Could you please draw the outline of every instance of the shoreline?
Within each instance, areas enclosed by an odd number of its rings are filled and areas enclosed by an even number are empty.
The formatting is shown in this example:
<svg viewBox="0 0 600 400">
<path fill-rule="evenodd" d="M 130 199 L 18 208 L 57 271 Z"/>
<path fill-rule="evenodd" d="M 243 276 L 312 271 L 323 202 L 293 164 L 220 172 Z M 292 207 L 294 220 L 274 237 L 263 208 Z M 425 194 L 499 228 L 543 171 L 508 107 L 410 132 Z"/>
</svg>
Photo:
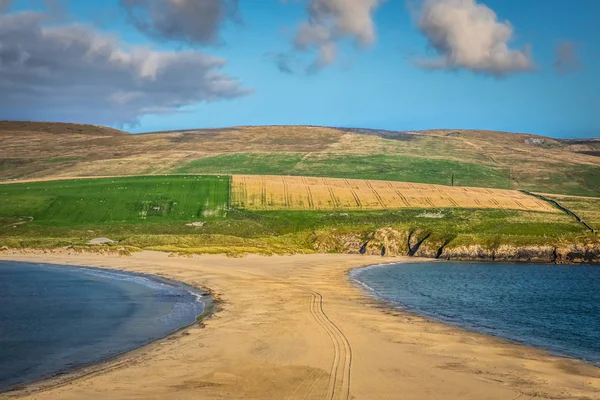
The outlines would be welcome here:
<svg viewBox="0 0 600 400">
<path fill-rule="evenodd" d="M 550 264 L 560 266 L 586 267 L 593 266 L 600 266 L 600 258 L 589 259 L 577 258 L 566 260 L 558 260 L 551 258 L 509 258 L 499 257 L 490 253 L 489 257 L 480 255 L 459 257 L 435 257 L 435 254 L 424 253 L 410 256 L 403 253 L 387 255 L 383 258 L 393 260 L 399 258 L 413 260 L 410 262 L 449 262 L 515 264 Z M 91 245 L 87 244 L 83 246 L 73 246 L 45 248 L 20 248 L 0 247 L 0 256 L 21 255 L 62 254 L 66 252 L 70 254 L 85 254 L 129 256 L 136 253 L 145 252 L 154 252 L 185 257 L 198 257 L 215 255 L 230 256 L 225 253 L 193 253 L 179 252 L 172 250 L 137 249 L 131 251 L 123 247 L 112 248 L 99 245 Z M 232 257 L 261 256 L 261 257 L 280 256 L 317 255 L 333 254 L 343 256 L 356 256 L 360 255 L 359 251 L 337 252 L 317 252 L 308 253 L 298 252 L 265 254 L 258 252 L 241 253 Z M 368 253 L 360 256 L 372 257 L 382 259 L 377 253 Z M 518 250 L 526 250 L 530 248 L 526 246 L 514 248 Z M 396 261 L 390 261 L 383 264 L 393 263 Z M 472 245 L 476 248 L 480 245 Z"/>
<path fill-rule="evenodd" d="M 384 306 L 380 300 L 367 295 L 349 276 L 352 270 L 381 263 L 381 257 L 342 255 L 319 255 L 231 258 L 220 256 L 176 257 L 162 253 L 145 252 L 122 256 L 63 252 L 59 254 L 0 254 L 2 260 L 45 262 L 61 260 L 67 265 L 92 266 L 153 274 L 209 291 L 220 310 L 206 320 L 204 329 L 196 324 L 104 363 L 56 379 L 31 385 L 21 391 L 0 394 L 0 398 L 29 398 L 43 393 L 46 399 L 110 398 L 160 398 L 166 396 L 225 399 L 232 391 L 243 398 L 320 398 L 333 387 L 336 398 L 391 398 L 401 391 L 409 399 L 443 398 L 454 399 L 503 399 L 532 394 L 554 398 L 600 398 L 600 369 L 580 361 L 553 356 L 544 351 L 452 326 Z M 425 259 L 394 258 L 388 263 L 429 261 Z M 331 359 L 338 359 L 337 371 L 331 369 Z M 166 373 L 160 377 L 153 373 L 157 368 Z"/>
<path fill-rule="evenodd" d="M 0 390 L 0 396 L 18 392 L 36 385 L 45 386 L 52 382 L 56 382 L 64 377 L 70 378 L 82 375 L 82 372 L 99 368 L 104 365 L 124 357 L 138 350 L 175 335 L 208 318 L 214 311 L 214 301 L 208 291 L 175 280 L 140 272 L 135 272 L 112 268 L 102 268 L 91 266 L 70 265 L 22 261 L 14 261 L 15 263 L 32 264 L 36 266 L 70 270 L 79 274 L 94 273 L 100 273 L 103 279 L 110 280 L 124 278 L 139 278 L 144 279 L 154 284 L 164 285 L 189 294 L 194 297 L 196 302 L 202 304 L 202 312 L 195 316 L 193 321 L 184 325 L 180 325 L 164 334 L 146 340 L 134 345 L 128 345 L 126 349 L 118 351 L 106 356 L 92 360 L 75 362 L 71 365 L 56 371 L 43 374 L 37 377 L 28 379 Z M 147 286 L 144 282 L 139 284 Z M 12 261 L 0 259 L 0 261 Z"/>
<path fill-rule="evenodd" d="M 437 316 L 433 313 L 428 313 L 424 311 L 420 311 L 411 306 L 382 298 L 378 296 L 375 289 L 353 276 L 361 271 L 373 268 L 388 268 L 398 263 L 384 263 L 361 267 L 353 268 L 348 271 L 348 278 L 354 282 L 364 293 L 368 297 L 380 302 L 383 307 L 429 321 L 429 322 L 442 324 L 472 333 L 487 336 L 513 345 L 522 346 L 538 350 L 549 354 L 554 357 L 581 362 L 594 367 L 600 368 L 600 361 L 595 362 L 570 354 L 566 351 L 554 350 L 525 341 L 502 336 L 491 331 L 487 331 L 442 318 Z M 472 262 L 470 261 L 440 260 L 420 260 L 413 263 L 429 263 L 438 262 L 443 263 L 448 262 L 452 263 L 467 262 Z M 546 263 L 507 262 L 503 261 L 489 263 L 508 264 L 514 264 L 545 265 Z M 599 266 L 596 264 L 576 264 L 577 266 L 588 267 Z M 563 264 L 552 264 L 555 266 L 570 266 Z"/>
</svg>

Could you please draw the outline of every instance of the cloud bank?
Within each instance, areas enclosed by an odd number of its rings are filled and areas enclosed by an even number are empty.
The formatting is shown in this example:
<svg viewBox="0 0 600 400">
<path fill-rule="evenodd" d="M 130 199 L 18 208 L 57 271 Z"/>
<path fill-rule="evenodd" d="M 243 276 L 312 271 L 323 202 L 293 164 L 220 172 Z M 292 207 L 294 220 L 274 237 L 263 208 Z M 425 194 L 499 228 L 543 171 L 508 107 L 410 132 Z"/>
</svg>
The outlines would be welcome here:
<svg viewBox="0 0 600 400">
<path fill-rule="evenodd" d="M 375 42 L 376 36 L 373 18 L 374 13 L 384 0 L 310 0 L 307 10 L 309 19 L 299 26 L 294 41 L 294 47 L 298 50 L 304 50 L 315 49 L 318 53 L 311 69 L 319 69 L 329 66 L 336 61 L 338 54 L 337 42 L 342 39 L 351 39 L 357 47 L 366 47 Z"/>
<path fill-rule="evenodd" d="M 418 27 L 427 39 L 430 46 L 438 53 L 439 57 L 431 59 L 422 59 L 415 61 L 418 66 L 428 69 L 465 69 L 473 72 L 491 75 L 499 77 L 514 73 L 531 71 L 534 67 L 529 47 L 519 50 L 512 49 L 508 46 L 514 36 L 514 30 L 509 21 L 500 21 L 493 10 L 475 0 L 424 0 L 418 14 Z"/>
<path fill-rule="evenodd" d="M 198 52 L 179 52 L 157 51 L 147 47 L 125 45 L 117 38 L 80 24 L 57 26 L 46 24 L 46 15 L 42 13 L 23 12 L 10 14 L 0 14 L 0 94 L 0 119 L 83 121 L 98 124 L 133 124 L 146 114 L 179 112 L 180 108 L 202 102 L 209 102 L 238 97 L 249 93 L 239 81 L 220 71 L 226 60 Z"/>
<path fill-rule="evenodd" d="M 235 18 L 238 7 L 238 0 L 121 0 L 121 4 L 126 11 L 129 19 L 140 31 L 155 39 L 185 42 L 189 44 L 214 44 L 220 41 L 219 31 L 222 25 L 228 20 Z"/>
</svg>

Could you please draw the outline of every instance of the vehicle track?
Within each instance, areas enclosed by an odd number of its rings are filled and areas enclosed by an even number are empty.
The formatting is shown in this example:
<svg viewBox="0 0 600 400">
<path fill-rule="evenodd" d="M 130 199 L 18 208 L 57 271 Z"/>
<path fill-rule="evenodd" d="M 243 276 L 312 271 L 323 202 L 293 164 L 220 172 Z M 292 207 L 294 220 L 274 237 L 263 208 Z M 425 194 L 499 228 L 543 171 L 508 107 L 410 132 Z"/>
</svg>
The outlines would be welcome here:
<svg viewBox="0 0 600 400">
<path fill-rule="evenodd" d="M 387 207 L 382 197 L 381 196 L 368 180 L 364 180 L 364 181 L 368 187 L 372 192 L 376 198 L 380 206 L 384 209 L 388 208 Z"/>
<path fill-rule="evenodd" d="M 328 388 L 324 399 L 332 400 L 337 399 L 349 400 L 350 396 L 351 370 L 352 358 L 352 348 L 347 338 L 335 323 L 331 321 L 323 309 L 323 298 L 321 294 L 315 291 L 308 289 L 303 289 L 312 295 L 310 310 L 311 314 L 331 339 L 334 349 L 334 357 L 330 371 L 330 376 Z"/>
<path fill-rule="evenodd" d="M 331 340 L 334 351 L 334 357 L 329 372 L 329 381 L 326 393 L 321 398 L 328 400 L 350 400 L 351 378 L 351 371 L 353 356 L 352 348 L 348 339 L 342 331 L 329 317 L 325 312 L 323 308 L 323 296 L 318 292 L 300 285 L 294 284 L 284 280 L 262 276 L 251 272 L 244 272 L 248 275 L 279 283 L 289 287 L 293 287 L 311 295 L 309 311 L 311 315 L 315 320 L 323 329 Z M 315 379 L 312 385 L 306 390 L 303 398 L 309 396 L 321 377 Z M 313 378 L 308 375 L 302 382 L 297 390 L 301 387 L 305 385 L 307 379 Z"/>
<path fill-rule="evenodd" d="M 362 208 L 362 204 L 360 199 L 359 197 L 351 186 L 349 181 L 346 179 L 344 179 L 344 181 L 351 193 L 356 203 L 359 208 Z"/>
</svg>

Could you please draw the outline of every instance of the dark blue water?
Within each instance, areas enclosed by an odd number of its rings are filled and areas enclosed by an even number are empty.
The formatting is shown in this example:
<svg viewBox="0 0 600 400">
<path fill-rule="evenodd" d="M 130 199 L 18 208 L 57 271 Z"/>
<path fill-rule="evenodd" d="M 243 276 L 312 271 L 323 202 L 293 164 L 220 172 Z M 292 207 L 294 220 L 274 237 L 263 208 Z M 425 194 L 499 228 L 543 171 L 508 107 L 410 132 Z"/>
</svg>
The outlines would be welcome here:
<svg viewBox="0 0 600 400">
<path fill-rule="evenodd" d="M 600 365 L 600 266 L 572 266 L 444 262 L 405 264 L 374 267 L 353 271 L 352 277 L 363 284 L 374 295 L 409 310 L 455 325 L 546 349 L 558 355 L 582 359 Z"/>
<path fill-rule="evenodd" d="M 162 337 L 184 326 L 191 324 L 204 308 L 204 299 L 189 287 L 157 278 L 95 269 L 0 261 L 0 391 L 7 390 L 17 385 L 104 360 Z"/>
</svg>

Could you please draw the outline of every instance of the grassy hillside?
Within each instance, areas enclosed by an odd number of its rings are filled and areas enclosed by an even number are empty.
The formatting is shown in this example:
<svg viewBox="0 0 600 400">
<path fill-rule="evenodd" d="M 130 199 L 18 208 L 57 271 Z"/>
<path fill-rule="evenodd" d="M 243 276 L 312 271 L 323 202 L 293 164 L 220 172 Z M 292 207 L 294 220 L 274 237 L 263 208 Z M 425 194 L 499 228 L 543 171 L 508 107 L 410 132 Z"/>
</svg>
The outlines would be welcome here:
<svg viewBox="0 0 600 400">
<path fill-rule="evenodd" d="M 453 174 L 456 185 L 520 189 L 542 192 L 600 197 L 600 140 L 559 140 L 531 135 L 469 130 L 436 130 L 416 132 L 395 132 L 360 129 L 295 126 L 237 127 L 218 129 L 205 129 L 132 135 L 108 128 L 80 125 L 0 122 L 0 136 L 4 150 L 0 158 L 0 180 L 49 177 L 136 175 L 178 173 L 213 174 L 252 174 L 299 175 L 390 180 L 442 184 L 450 184 Z"/>
<path fill-rule="evenodd" d="M 538 136 L 474 130 L 405 132 L 299 126 L 236 127 L 132 135 L 113 129 L 86 125 L 0 122 L 0 182 L 31 179 L 46 181 L 0 184 L 0 247 L 26 248 L 81 247 L 93 238 L 106 236 L 119 242 L 112 247 L 199 253 L 278 253 L 357 251 L 368 244 L 368 251 L 377 255 L 384 247 L 393 254 L 411 254 L 458 259 L 600 261 L 600 239 L 573 218 L 525 194 L 501 189 L 522 189 L 552 195 L 595 227 L 599 227 L 600 171 L 600 140 L 557 140 Z M 252 175 L 248 182 L 231 186 L 230 174 Z M 452 184 L 474 189 L 437 187 Z M 356 178 L 377 180 L 346 182 Z M 105 177 L 97 179 L 79 179 L 88 176 Z M 77 179 L 49 181 L 60 177 Z M 283 179 L 276 175 L 297 176 Z"/>
<path fill-rule="evenodd" d="M 294 153 L 237 153 L 206 157 L 191 161 L 178 168 L 177 172 L 198 174 L 211 173 L 308 176 L 361 179 L 392 180 L 396 181 L 450 185 L 454 174 L 454 185 L 467 186 L 474 186 L 510 189 L 509 169 L 443 159 L 430 159 L 418 157 L 378 154 L 363 155 L 359 154 L 315 154 L 311 155 Z"/>
</svg>

